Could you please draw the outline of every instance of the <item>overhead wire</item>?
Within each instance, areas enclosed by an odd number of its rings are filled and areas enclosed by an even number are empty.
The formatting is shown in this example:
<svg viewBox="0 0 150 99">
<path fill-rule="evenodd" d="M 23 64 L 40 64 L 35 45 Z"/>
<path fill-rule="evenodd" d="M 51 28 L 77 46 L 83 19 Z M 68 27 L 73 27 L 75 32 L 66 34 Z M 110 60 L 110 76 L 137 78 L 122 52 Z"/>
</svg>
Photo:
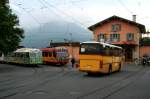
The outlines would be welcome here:
<svg viewBox="0 0 150 99">
<path fill-rule="evenodd" d="M 24 11 L 31 17 L 32 17 L 33 20 L 40 25 L 41 25 L 41 24 L 36 17 L 35 17 L 28 11 L 27 10 L 27 9 L 21 6 L 23 4 L 19 4 L 11 3 L 18 7 L 22 9 Z"/>
<path fill-rule="evenodd" d="M 88 18 L 89 21 L 94 21 L 94 19 L 88 15 L 86 11 L 84 10 L 85 9 L 81 7 L 76 4 L 75 2 L 71 1 L 70 1 L 73 6 L 77 6 L 76 7 L 81 9 L 81 11 L 85 13 Z"/>
<path fill-rule="evenodd" d="M 50 9 L 50 7 L 48 7 L 46 3 L 43 2 L 43 0 L 37 0 L 42 6 L 43 4 L 43 7 L 47 8 L 47 9 L 51 14 L 52 12 L 57 16 L 55 17 L 60 16 L 61 17 L 59 14 L 54 11 L 55 10 Z"/>
<path fill-rule="evenodd" d="M 41 5 L 44 5 L 42 6 L 50 11 L 48 12 L 54 12 L 55 15 L 60 17 L 65 18 L 61 16 L 63 15 L 67 17 L 77 24 L 78 24 L 83 27 L 85 28 L 86 27 L 87 28 L 87 26 L 85 26 L 85 24 L 82 22 L 81 22 L 68 13 L 59 8 L 56 7 L 54 3 L 51 2 L 50 4 L 48 1 L 44 0 L 38 0 Z M 21 3 L 20 5 L 16 4 L 15 5 L 20 8 L 24 11 L 31 17 L 33 17 L 31 18 L 35 20 L 34 21 L 38 23 L 40 26 L 41 28 L 41 22 L 32 14 L 25 8 L 21 6 Z M 67 30 L 66 30 L 68 33 L 69 29 L 68 30 L 69 26 L 67 25 Z M 61 12 L 62 15 L 60 15 Z"/>
<path fill-rule="evenodd" d="M 117 1 L 128 11 L 126 12 L 128 12 L 132 15 L 134 15 L 133 11 L 132 11 L 120 0 Z"/>
<path fill-rule="evenodd" d="M 42 5 L 47 8 L 50 13 L 53 12 L 56 16 L 57 19 L 58 17 L 58 16 L 62 18 L 63 20 L 64 17 L 63 16 L 58 14 L 57 12 L 58 12 L 56 9 L 51 7 L 51 10 L 50 8 L 45 1 L 44 3 L 43 0 L 38 0 L 38 2 Z M 67 33 L 69 30 L 69 25 L 68 24 L 70 23 L 65 23 L 67 24 L 66 27 L 66 32 L 64 33 Z M 55 10 L 55 11 L 54 12 L 54 10 Z M 60 20 L 60 19 L 59 18 L 59 20 Z M 66 35 L 67 34 L 65 34 L 65 35 Z"/>
<path fill-rule="evenodd" d="M 143 10 L 141 6 L 141 2 L 136 0 L 136 4 L 138 5 L 140 11 L 140 15 L 144 16 L 143 15 Z M 145 16 L 141 18 L 139 19 L 148 19 L 149 17 L 150 16 Z M 142 0 L 142 2 L 143 2 L 143 1 Z"/>
<path fill-rule="evenodd" d="M 84 27 L 85 28 L 86 27 L 85 24 L 82 23 L 78 21 L 78 20 L 67 13 L 55 6 L 56 5 L 51 2 L 52 3 L 50 3 L 44 0 L 43 1 L 44 3 L 48 5 L 49 5 L 49 7 L 53 8 L 64 15 L 72 20 L 72 21 L 76 22 L 76 24 L 78 24 Z M 77 22 L 78 22 L 79 23 L 77 23 Z"/>
<path fill-rule="evenodd" d="M 84 26 L 86 25 L 80 22 L 69 14 L 67 13 L 55 6 L 55 4 L 51 2 L 51 3 L 48 2 L 44 0 L 40 1 L 42 0 L 37 0 L 41 2 L 40 3 L 44 5 L 48 5 L 48 9 L 49 7 L 52 8 L 58 12 L 66 16 L 67 17 L 69 17 L 73 22 L 74 20 L 75 24 L 78 24 L 83 27 L 84 27 L 84 28 L 88 26 Z M 68 34 L 69 30 L 69 22 L 66 27 L 66 32 L 64 33 Z M 61 16 L 61 15 L 60 14 L 60 16 Z M 79 23 L 77 23 L 77 22 L 78 22 Z"/>
</svg>

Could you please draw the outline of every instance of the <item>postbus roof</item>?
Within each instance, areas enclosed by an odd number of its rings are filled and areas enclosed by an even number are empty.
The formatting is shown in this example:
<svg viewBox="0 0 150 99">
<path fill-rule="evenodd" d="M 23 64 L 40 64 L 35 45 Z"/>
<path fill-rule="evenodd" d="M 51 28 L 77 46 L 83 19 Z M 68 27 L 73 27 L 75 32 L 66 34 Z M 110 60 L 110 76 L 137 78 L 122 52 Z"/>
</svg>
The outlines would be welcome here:
<svg viewBox="0 0 150 99">
<path fill-rule="evenodd" d="M 106 46 L 113 47 L 121 49 L 123 48 L 121 47 L 110 44 L 102 42 L 91 41 L 87 41 L 85 42 L 80 43 L 83 44 L 83 43 L 86 44 L 86 43 L 89 44 L 87 43 L 100 44 Z"/>
<path fill-rule="evenodd" d="M 38 49 L 34 48 L 22 48 L 18 49 L 14 52 L 28 52 L 33 53 L 42 52 Z"/>
</svg>

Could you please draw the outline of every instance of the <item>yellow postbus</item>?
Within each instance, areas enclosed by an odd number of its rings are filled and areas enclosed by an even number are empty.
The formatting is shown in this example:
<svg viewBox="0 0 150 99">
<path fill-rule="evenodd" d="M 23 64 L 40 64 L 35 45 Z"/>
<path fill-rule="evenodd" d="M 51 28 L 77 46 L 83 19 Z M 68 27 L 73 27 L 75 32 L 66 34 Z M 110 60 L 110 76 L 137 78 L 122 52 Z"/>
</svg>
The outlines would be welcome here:
<svg viewBox="0 0 150 99">
<path fill-rule="evenodd" d="M 87 72 L 88 74 L 95 73 L 111 73 L 116 71 L 120 71 L 123 63 L 122 57 L 123 55 L 122 48 L 117 46 L 101 42 L 97 42 L 92 41 L 88 42 L 85 42 L 81 43 L 80 47 L 79 58 L 79 70 L 83 72 Z"/>
</svg>

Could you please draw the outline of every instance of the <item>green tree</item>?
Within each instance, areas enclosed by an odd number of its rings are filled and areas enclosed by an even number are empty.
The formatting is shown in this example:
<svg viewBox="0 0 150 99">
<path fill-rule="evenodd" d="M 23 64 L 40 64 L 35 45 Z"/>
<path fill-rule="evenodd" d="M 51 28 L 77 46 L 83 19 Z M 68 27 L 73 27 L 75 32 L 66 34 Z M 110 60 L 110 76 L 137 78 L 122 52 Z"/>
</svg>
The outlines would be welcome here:
<svg viewBox="0 0 150 99">
<path fill-rule="evenodd" d="M 19 27 L 19 21 L 17 17 L 12 11 L 10 8 L 9 4 L 9 0 L 0 0 L 0 52 L 2 52 L 6 54 L 9 52 L 14 51 L 19 45 L 19 44 L 24 37 L 23 33 L 24 35 L 24 33 L 23 29 Z"/>
</svg>

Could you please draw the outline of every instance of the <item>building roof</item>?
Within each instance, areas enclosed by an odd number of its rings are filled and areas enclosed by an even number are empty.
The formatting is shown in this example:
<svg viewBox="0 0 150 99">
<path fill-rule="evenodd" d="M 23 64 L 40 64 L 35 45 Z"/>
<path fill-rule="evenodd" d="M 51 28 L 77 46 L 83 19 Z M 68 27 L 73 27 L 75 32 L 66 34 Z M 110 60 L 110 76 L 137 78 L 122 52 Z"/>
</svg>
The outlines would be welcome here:
<svg viewBox="0 0 150 99">
<path fill-rule="evenodd" d="M 146 32 L 145 25 L 143 25 L 141 24 L 127 19 L 119 17 L 120 16 L 113 15 L 115 16 L 112 16 L 108 18 L 93 25 L 87 28 L 92 31 L 97 27 L 102 25 L 110 21 L 111 20 L 112 20 L 116 19 L 121 20 L 128 23 L 132 24 L 136 26 L 140 29 L 140 33 L 145 33 Z"/>
</svg>

